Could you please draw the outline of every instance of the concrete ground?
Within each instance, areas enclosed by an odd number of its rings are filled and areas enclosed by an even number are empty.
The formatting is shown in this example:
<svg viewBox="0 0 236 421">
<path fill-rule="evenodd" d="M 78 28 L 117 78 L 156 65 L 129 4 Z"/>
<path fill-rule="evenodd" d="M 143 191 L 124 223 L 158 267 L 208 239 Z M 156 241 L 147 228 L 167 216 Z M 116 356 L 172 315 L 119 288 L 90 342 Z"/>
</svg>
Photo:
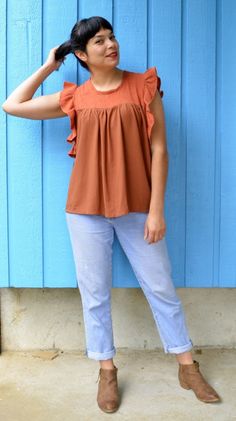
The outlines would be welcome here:
<svg viewBox="0 0 236 421">
<path fill-rule="evenodd" d="M 208 349 L 204 348 L 193 352 L 193 356 L 200 364 L 200 368 L 205 377 L 218 392 L 222 398 L 222 403 L 208 404 L 199 401 L 191 390 L 186 390 L 180 387 L 177 377 L 177 365 L 175 356 L 165 353 L 161 350 L 134 350 L 118 349 L 114 361 L 118 369 L 118 382 L 121 395 L 121 405 L 118 411 L 112 414 L 105 414 L 98 408 L 96 400 L 98 370 L 99 366 L 97 362 L 86 357 L 83 352 L 73 353 L 57 351 L 59 353 L 45 351 L 19 352 L 3 352 L 0 357 L 1 374 L 0 379 L 0 421 L 92 421 L 113 419 L 120 420 L 150 421 L 154 420 L 173 421 L 181 420 L 196 421 L 218 420 L 227 421 L 236 420 L 236 349 Z"/>
</svg>

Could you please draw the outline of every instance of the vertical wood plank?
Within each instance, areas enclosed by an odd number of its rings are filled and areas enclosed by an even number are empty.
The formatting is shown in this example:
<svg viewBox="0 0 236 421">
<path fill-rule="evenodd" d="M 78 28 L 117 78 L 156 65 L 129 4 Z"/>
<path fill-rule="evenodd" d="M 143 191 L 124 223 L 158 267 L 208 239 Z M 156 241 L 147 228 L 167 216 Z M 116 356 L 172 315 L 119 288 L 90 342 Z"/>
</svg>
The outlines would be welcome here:
<svg viewBox="0 0 236 421">
<path fill-rule="evenodd" d="M 44 254 L 44 287 L 76 287 L 75 271 L 66 223 L 65 212 L 65 206 L 70 175 L 74 159 L 73 159 L 66 154 L 71 147 L 66 140 L 70 131 L 70 122 L 68 117 L 63 118 L 46 120 L 43 123 L 43 210 Z M 64 42 L 69 39 L 71 30 L 77 20 L 77 0 L 70 1 L 70 8 L 65 1 L 56 3 L 44 1 L 43 14 L 43 60 L 45 61 L 49 53 L 50 49 Z M 61 65 L 59 71 L 55 71 L 43 82 L 43 94 L 46 95 L 63 89 L 63 81 L 65 80 L 77 83 L 77 63 L 73 53 L 66 56 L 65 65 Z"/>
<path fill-rule="evenodd" d="M 213 251 L 214 229 L 214 188 L 215 166 L 215 53 L 216 49 L 215 40 L 215 27 L 216 23 L 215 0 L 192 0 L 185 2 L 186 14 L 186 30 L 185 34 L 186 46 L 186 60 L 184 64 L 186 68 L 186 103 L 187 164 L 186 179 L 187 198 L 186 209 L 186 286 L 208 287 L 212 286 L 213 278 Z M 201 21 L 201 30 L 198 29 Z"/>
<path fill-rule="evenodd" d="M 215 81 L 216 85 L 215 90 L 215 174 L 214 203 L 214 223 L 213 256 L 213 278 L 212 287 L 219 287 L 219 278 L 220 256 L 220 228 L 221 200 L 220 196 L 221 192 L 221 130 L 222 126 L 221 117 L 222 109 L 221 111 L 222 97 L 222 73 L 221 69 L 222 59 L 222 11 L 220 1 L 216 0 L 216 25 L 215 29 L 216 47 L 215 70 Z"/>
<path fill-rule="evenodd" d="M 10 254 L 10 286 L 19 287 L 42 287 L 42 178 L 41 155 L 41 122 L 8 115 L 8 181 L 9 203 L 9 232 Z M 7 37 L 8 42 L 7 53 L 8 95 L 12 92 L 19 84 L 33 73 L 41 64 L 41 1 L 29 2 L 25 0 L 18 2 L 8 0 Z"/>
<path fill-rule="evenodd" d="M 171 0 L 151 0 L 149 4 L 148 35 L 148 46 L 147 67 L 156 66 L 162 83 L 161 85 L 164 92 L 162 100 L 165 112 L 166 128 L 166 136 L 169 158 L 168 178 L 166 188 L 165 205 L 166 227 L 167 225 L 166 239 L 172 267 L 172 274 L 175 285 L 183 288 L 185 279 L 184 265 L 185 259 L 185 154 L 186 149 L 185 138 L 183 132 L 182 118 L 186 118 L 182 112 L 181 93 L 182 84 L 181 81 L 182 74 L 181 61 L 184 57 L 181 48 L 181 1 Z"/>
<path fill-rule="evenodd" d="M 236 34 L 236 3 L 230 0 L 218 2 L 222 13 L 222 61 L 221 65 L 222 77 L 222 87 L 220 115 L 221 115 L 220 127 L 221 147 L 221 208 L 220 231 L 220 257 L 219 280 L 220 286 L 231 287 L 236 287 L 236 260 L 235 256 L 236 242 L 236 164 L 236 149 L 235 145 L 236 121 L 236 82 L 235 78 L 236 70 L 235 38 Z"/>
<path fill-rule="evenodd" d="M 0 287 L 9 287 L 8 254 L 8 214 L 7 191 L 7 115 L 1 108 L 0 113 L 0 188 Z M 6 0 L 0 0 L 0 8 L 1 12 L 0 17 L 0 25 L 1 29 L 0 34 L 0 42 L 2 54 L 1 53 L 0 70 L 0 81 L 7 81 L 6 62 L 6 46 L 7 42 L 6 35 L 6 23 L 7 7 Z M 6 83 L 0 83 L 0 101 L 1 105 L 5 101 L 7 94 L 6 87 Z"/>
</svg>

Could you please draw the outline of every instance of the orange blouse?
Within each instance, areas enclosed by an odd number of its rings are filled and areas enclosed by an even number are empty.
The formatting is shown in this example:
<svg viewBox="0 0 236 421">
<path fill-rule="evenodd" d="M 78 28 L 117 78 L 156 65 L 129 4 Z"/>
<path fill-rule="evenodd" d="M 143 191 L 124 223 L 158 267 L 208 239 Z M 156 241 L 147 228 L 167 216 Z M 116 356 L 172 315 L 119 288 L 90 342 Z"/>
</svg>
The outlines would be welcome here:
<svg viewBox="0 0 236 421">
<path fill-rule="evenodd" d="M 116 217 L 132 212 L 148 212 L 151 198 L 151 150 L 150 138 L 154 117 L 150 110 L 149 105 L 153 99 L 158 88 L 161 98 L 164 92 L 160 90 L 161 80 L 157 74 L 156 67 L 151 67 L 143 73 L 132 72 L 124 70 L 121 83 L 117 88 L 107 91 L 98 91 L 94 86 L 90 78 L 79 86 L 74 83 L 65 81 L 63 89 L 60 94 L 60 108 L 70 117 L 71 133 L 66 140 L 74 144 L 68 154 L 75 159 L 70 179 L 65 212 L 81 214 L 96 214 L 108 217 Z"/>
</svg>

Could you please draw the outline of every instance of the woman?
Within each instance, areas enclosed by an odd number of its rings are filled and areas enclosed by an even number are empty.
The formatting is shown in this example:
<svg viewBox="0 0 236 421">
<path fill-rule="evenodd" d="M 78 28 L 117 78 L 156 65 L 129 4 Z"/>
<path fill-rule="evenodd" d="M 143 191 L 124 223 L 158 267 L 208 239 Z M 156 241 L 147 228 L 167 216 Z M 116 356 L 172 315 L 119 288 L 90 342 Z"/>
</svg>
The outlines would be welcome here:
<svg viewBox="0 0 236 421">
<path fill-rule="evenodd" d="M 86 342 L 86 355 L 100 363 L 97 402 L 102 411 L 115 412 L 120 404 L 117 377 L 117 368 L 113 361 L 116 350 L 114 346 L 111 313 L 112 245 L 115 231 L 122 247 L 131 264 L 150 306 L 166 353 L 175 353 L 179 366 L 179 382 L 183 388 L 192 390 L 202 402 L 216 402 L 221 399 L 214 389 L 206 382 L 199 369 L 199 363 L 192 358 L 191 350 L 193 345 L 188 333 L 181 301 L 177 295 L 171 277 L 171 268 L 165 240 L 166 227 L 164 215 L 164 198 L 168 164 L 168 156 L 165 135 L 164 113 L 161 98 L 164 94 L 160 89 L 161 81 L 154 66 L 141 74 L 119 69 L 119 46 L 110 23 L 102 17 L 91 17 L 77 22 L 72 29 L 70 40 L 51 50 L 45 63 L 34 73 L 14 90 L 3 105 L 4 111 L 15 116 L 33 119 L 48 119 L 69 116 L 72 132 L 67 140 L 73 144 L 69 155 L 75 158 L 69 185 L 66 207 L 66 214 L 83 308 Z M 79 86 L 70 82 L 64 82 L 63 90 L 53 94 L 32 98 L 38 87 L 53 71 L 58 69 L 68 53 L 73 53 L 80 64 L 90 72 L 90 78 Z"/>
</svg>

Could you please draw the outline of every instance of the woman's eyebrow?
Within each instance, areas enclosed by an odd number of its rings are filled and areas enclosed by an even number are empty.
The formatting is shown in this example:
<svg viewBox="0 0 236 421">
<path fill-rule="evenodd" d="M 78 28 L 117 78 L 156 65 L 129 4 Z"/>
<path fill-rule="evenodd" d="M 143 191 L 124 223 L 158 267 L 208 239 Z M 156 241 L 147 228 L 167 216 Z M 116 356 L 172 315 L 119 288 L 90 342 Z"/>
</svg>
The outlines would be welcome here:
<svg viewBox="0 0 236 421">
<path fill-rule="evenodd" d="M 104 37 L 106 35 L 95 35 L 94 38 L 99 37 Z M 112 35 L 113 33 L 114 32 L 110 32 L 109 35 Z"/>
</svg>

